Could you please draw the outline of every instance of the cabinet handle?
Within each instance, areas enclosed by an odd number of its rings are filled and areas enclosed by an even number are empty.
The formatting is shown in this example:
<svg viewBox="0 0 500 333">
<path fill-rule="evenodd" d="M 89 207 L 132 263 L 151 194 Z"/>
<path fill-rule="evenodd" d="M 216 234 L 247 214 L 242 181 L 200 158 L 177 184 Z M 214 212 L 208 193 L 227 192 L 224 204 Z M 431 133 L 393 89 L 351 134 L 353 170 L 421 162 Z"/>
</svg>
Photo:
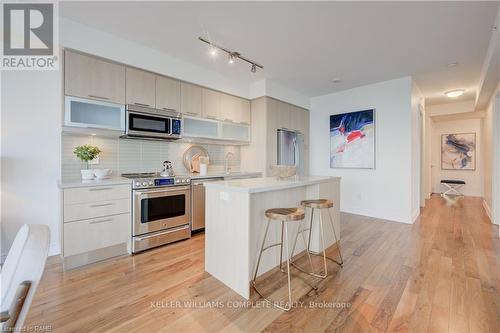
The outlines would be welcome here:
<svg viewBox="0 0 500 333">
<path fill-rule="evenodd" d="M 197 116 L 199 114 L 192 112 L 186 112 L 186 114 L 194 116 Z"/>
<path fill-rule="evenodd" d="M 250 125 L 250 123 L 246 122 L 240 122 L 240 124 L 246 125 Z"/>
<path fill-rule="evenodd" d="M 232 123 L 235 122 L 231 119 L 227 118 L 223 120 L 226 122 L 230 122 Z"/>
<path fill-rule="evenodd" d="M 110 206 L 114 204 L 112 203 L 108 203 L 104 204 L 96 204 L 89 206 L 92 207 L 99 207 Z"/>
<path fill-rule="evenodd" d="M 114 220 L 110 218 L 108 219 L 101 220 L 95 221 L 91 221 L 90 224 L 97 224 L 101 223 L 110 222 Z"/>
<path fill-rule="evenodd" d="M 107 100 L 109 100 L 109 98 L 101 96 L 93 95 L 91 95 L 89 93 L 88 97 L 100 99 Z"/>
<path fill-rule="evenodd" d="M 101 191 L 114 189 L 110 187 L 99 187 L 97 188 L 90 188 L 89 191 Z"/>
<path fill-rule="evenodd" d="M 207 120 L 208 119 L 216 120 L 217 118 L 213 116 L 206 116 Z"/>
<path fill-rule="evenodd" d="M 136 102 L 132 103 L 135 105 L 147 107 L 151 107 L 150 106 L 149 104 L 145 104 Z"/>
</svg>

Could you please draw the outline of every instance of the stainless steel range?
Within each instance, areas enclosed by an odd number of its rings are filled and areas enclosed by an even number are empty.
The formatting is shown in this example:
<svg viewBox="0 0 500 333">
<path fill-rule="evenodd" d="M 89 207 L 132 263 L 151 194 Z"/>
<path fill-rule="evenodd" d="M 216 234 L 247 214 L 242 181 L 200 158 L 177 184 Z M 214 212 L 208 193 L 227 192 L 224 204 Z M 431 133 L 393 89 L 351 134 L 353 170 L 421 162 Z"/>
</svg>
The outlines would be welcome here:
<svg viewBox="0 0 500 333">
<path fill-rule="evenodd" d="M 162 176 L 156 173 L 137 173 L 135 174 L 122 174 L 122 176 L 127 178 L 132 179 L 132 252 L 136 253 L 154 247 L 162 245 L 183 239 L 190 238 L 190 178 L 181 176 Z"/>
</svg>

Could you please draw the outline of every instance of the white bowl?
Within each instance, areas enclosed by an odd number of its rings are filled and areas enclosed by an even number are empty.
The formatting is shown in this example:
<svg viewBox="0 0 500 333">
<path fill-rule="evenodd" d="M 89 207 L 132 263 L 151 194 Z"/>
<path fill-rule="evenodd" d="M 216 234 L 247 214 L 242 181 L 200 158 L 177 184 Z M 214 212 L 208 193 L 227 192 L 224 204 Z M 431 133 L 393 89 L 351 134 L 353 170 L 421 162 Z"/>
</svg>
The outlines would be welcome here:
<svg viewBox="0 0 500 333">
<path fill-rule="evenodd" d="M 94 173 L 97 179 L 102 179 L 106 178 L 111 174 L 111 170 L 109 169 L 94 169 Z"/>
</svg>

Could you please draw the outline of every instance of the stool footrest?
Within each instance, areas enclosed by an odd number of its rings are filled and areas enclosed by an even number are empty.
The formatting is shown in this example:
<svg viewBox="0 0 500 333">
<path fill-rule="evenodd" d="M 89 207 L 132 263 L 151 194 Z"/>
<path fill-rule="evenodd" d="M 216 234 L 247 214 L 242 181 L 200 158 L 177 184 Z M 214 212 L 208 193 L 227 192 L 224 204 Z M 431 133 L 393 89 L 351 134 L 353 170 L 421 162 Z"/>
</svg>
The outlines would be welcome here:
<svg viewBox="0 0 500 333">
<path fill-rule="evenodd" d="M 266 246 L 262 248 L 262 252 L 268 249 L 276 246 L 279 246 L 283 243 L 276 243 L 274 244 L 273 244 Z"/>
</svg>

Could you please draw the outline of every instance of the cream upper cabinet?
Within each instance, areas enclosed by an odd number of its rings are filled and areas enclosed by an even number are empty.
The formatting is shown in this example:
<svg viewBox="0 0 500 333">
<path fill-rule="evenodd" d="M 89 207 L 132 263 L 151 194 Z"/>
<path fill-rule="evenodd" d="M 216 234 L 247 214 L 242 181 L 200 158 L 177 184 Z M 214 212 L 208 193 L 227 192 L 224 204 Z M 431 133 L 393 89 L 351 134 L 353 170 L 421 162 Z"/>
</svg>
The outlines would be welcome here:
<svg viewBox="0 0 500 333">
<path fill-rule="evenodd" d="M 305 110 L 296 106 L 292 105 L 289 106 L 290 118 L 290 128 L 301 132 L 304 133 L 304 122 L 305 124 L 304 114 Z"/>
<path fill-rule="evenodd" d="M 250 124 L 251 120 L 250 101 L 242 98 L 238 98 L 238 107 L 239 105 L 238 111 L 238 115 L 237 122 L 241 123 Z"/>
<path fill-rule="evenodd" d="M 222 98 L 223 94 L 219 92 L 210 89 L 202 88 L 202 116 L 207 118 L 224 120 L 224 115 L 221 110 L 222 108 Z"/>
<path fill-rule="evenodd" d="M 181 88 L 181 84 L 179 80 L 177 80 L 161 76 L 156 76 L 156 108 L 161 109 L 180 111 Z"/>
<path fill-rule="evenodd" d="M 126 103 L 131 104 L 148 107 L 152 107 L 154 108 L 156 104 L 155 100 L 156 86 L 156 75 L 152 73 L 140 70 L 134 68 L 126 67 Z"/>
<path fill-rule="evenodd" d="M 277 128 L 282 128 L 291 129 L 291 118 L 290 105 L 286 103 L 277 100 L 271 99 L 271 101 L 270 106 L 271 104 L 270 112 L 276 113 L 275 114 L 275 115 L 277 122 Z"/>
<path fill-rule="evenodd" d="M 222 94 L 221 104 L 222 102 L 220 118 L 223 120 L 246 124 L 250 124 L 250 101 L 245 99 L 230 95 L 226 94 Z"/>
<path fill-rule="evenodd" d="M 184 114 L 198 117 L 202 117 L 202 88 L 198 86 L 183 82 L 181 84 L 181 92 L 180 111 Z"/>
<path fill-rule="evenodd" d="M 237 97 L 230 95 L 226 94 L 222 94 L 221 99 L 221 106 L 220 110 L 221 110 L 220 118 L 223 120 L 227 121 L 238 122 L 239 117 L 238 102 L 239 102 Z"/>
<path fill-rule="evenodd" d="M 123 104 L 125 103 L 125 66 L 103 60 L 93 57 L 66 50 L 65 53 L 65 77 L 64 86 L 66 95 L 85 98 L 89 98 Z"/>
</svg>

